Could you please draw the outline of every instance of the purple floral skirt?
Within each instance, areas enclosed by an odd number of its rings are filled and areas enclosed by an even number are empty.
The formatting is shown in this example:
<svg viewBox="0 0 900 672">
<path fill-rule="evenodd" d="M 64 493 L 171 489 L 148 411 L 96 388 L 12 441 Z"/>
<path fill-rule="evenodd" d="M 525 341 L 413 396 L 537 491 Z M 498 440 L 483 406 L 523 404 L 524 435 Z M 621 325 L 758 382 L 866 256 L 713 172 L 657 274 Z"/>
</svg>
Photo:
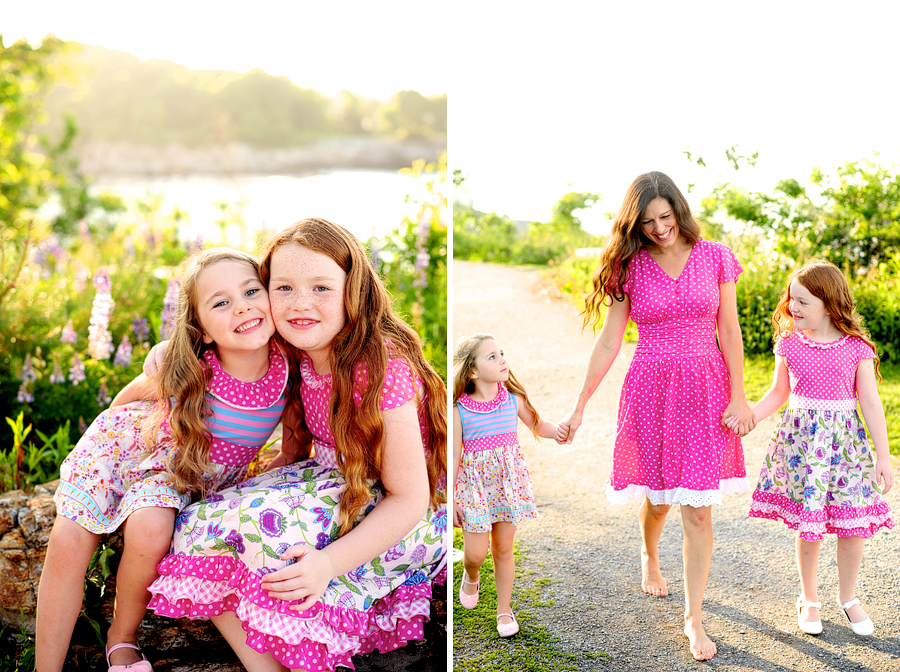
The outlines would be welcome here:
<svg viewBox="0 0 900 672">
<path fill-rule="evenodd" d="M 329 671 L 340 665 L 352 667 L 351 656 L 376 650 L 386 652 L 423 637 L 423 622 L 429 618 L 432 582 L 443 582 L 447 518 L 446 507 L 428 511 L 407 536 L 382 555 L 331 581 L 321 601 L 302 613 L 288 609 L 292 602 L 273 599 L 260 590 L 260 578 L 287 565 L 279 557 L 291 544 L 306 544 L 320 549 L 337 538 L 339 502 L 346 484 L 341 472 L 310 460 L 259 475 L 187 508 L 177 517 L 172 552 L 158 565 L 160 576 L 149 588 L 153 595 L 149 608 L 162 615 L 173 617 L 207 618 L 232 610 L 243 623 L 249 646 L 262 653 L 269 653 L 287 667 Z M 370 500 L 359 515 L 361 519 L 383 499 L 384 491 L 374 482 L 370 488 Z"/>
<path fill-rule="evenodd" d="M 856 400 L 836 401 L 817 401 L 792 397 L 775 430 L 762 467 L 749 514 L 753 517 L 781 520 L 807 541 L 819 541 L 827 532 L 843 537 L 857 536 L 867 538 L 883 527 L 892 528 L 893 523 L 890 509 L 874 480 L 875 457 L 856 409 Z M 815 403 L 819 408 L 807 408 Z"/>
</svg>

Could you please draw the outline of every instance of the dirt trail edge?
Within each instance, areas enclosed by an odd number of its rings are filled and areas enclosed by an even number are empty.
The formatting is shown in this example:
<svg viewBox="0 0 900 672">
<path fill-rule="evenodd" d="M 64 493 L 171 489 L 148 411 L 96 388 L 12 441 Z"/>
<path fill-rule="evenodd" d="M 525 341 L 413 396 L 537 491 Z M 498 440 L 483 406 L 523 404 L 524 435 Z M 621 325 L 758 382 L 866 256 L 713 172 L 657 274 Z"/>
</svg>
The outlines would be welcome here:
<svg viewBox="0 0 900 672">
<path fill-rule="evenodd" d="M 871 639 L 853 635 L 835 601 L 837 578 L 834 537 L 822 543 L 819 578 L 824 633 L 816 638 L 799 632 L 793 606 L 800 588 L 794 561 L 794 535 L 782 523 L 748 518 L 750 492 L 725 496 L 723 505 L 713 507 L 714 551 L 704 605 L 704 624 L 720 653 L 705 664 L 692 660 L 683 629 L 682 530 L 679 507 L 673 507 L 661 541 L 661 560 L 671 596 L 657 599 L 641 593 L 639 558 L 640 540 L 636 517 L 637 503 L 613 508 L 603 496 L 609 475 L 619 392 L 635 346 L 626 342 L 616 363 L 589 403 L 574 443 L 565 447 L 544 439 L 536 446 L 520 424 L 520 438 L 533 479 L 540 517 L 521 526 L 516 537 L 524 544 L 530 577 L 552 579 L 552 605 L 538 610 L 538 619 L 562 640 L 565 651 L 609 652 L 610 658 L 582 663 L 578 669 L 646 672 L 711 668 L 730 671 L 793 672 L 826 671 L 900 672 L 900 485 L 886 497 L 899 522 L 896 530 L 882 531 L 867 541 L 857 593 L 877 628 Z M 582 332 L 576 307 L 557 297 L 537 270 L 458 261 L 453 262 L 453 340 L 475 332 L 489 332 L 502 344 L 512 368 L 543 416 L 557 422 L 569 412 L 578 391 L 594 338 L 590 331 Z M 744 440 L 747 474 L 753 486 L 775 421 L 769 418 Z M 465 658 L 465 651 L 455 650 L 456 659 Z M 893 465 L 900 481 L 900 464 Z"/>
</svg>

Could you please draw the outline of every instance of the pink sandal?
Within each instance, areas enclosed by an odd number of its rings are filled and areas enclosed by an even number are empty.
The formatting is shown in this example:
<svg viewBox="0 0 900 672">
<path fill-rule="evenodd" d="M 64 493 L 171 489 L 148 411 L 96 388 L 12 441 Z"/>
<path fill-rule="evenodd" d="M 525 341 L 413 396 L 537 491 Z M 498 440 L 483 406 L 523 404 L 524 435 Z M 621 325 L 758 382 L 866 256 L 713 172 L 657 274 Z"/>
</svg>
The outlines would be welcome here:
<svg viewBox="0 0 900 672">
<path fill-rule="evenodd" d="M 106 659 L 108 667 L 108 672 L 125 672 L 129 670 L 136 672 L 153 672 L 152 666 L 138 645 L 127 642 L 123 642 L 113 646 L 106 651 Z M 111 665 L 109 658 L 110 654 L 115 651 L 123 648 L 130 648 L 136 650 L 141 654 L 142 660 L 129 665 Z"/>
<path fill-rule="evenodd" d="M 462 606 L 467 609 L 472 609 L 477 605 L 479 598 L 479 588 L 480 580 L 475 582 L 468 581 L 467 573 L 463 569 L 459 593 L 459 599 Z M 463 589 L 465 585 L 475 586 L 477 591 L 473 594 L 466 593 Z"/>
</svg>

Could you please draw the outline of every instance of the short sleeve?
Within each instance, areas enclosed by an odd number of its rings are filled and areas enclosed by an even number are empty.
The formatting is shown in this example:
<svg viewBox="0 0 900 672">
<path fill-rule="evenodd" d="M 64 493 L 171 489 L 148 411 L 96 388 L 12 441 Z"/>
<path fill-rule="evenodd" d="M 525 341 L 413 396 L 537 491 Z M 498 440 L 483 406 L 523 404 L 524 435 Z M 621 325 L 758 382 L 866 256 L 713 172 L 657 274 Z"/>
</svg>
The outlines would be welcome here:
<svg viewBox="0 0 900 672">
<path fill-rule="evenodd" d="M 876 359 L 876 353 L 872 347 L 860 338 L 856 338 L 854 343 L 857 357 L 861 360 L 864 359 Z"/>
<path fill-rule="evenodd" d="M 406 360 L 402 358 L 388 359 L 382 391 L 381 410 L 385 410 L 401 406 L 415 397 L 419 381 Z"/>
<path fill-rule="evenodd" d="M 775 341 L 774 351 L 775 356 L 786 356 L 787 352 L 786 351 L 785 337 L 780 337 Z"/>
<path fill-rule="evenodd" d="M 728 247 L 723 244 L 718 244 L 720 258 L 718 283 L 721 284 L 732 281 L 736 282 L 743 269 L 732 251 Z"/>
<path fill-rule="evenodd" d="M 639 260 L 643 250 L 640 250 L 630 261 L 627 268 L 628 276 L 621 288 L 624 293 L 631 295 L 635 282 L 635 278 L 638 272 L 638 268 L 640 264 Z"/>
</svg>

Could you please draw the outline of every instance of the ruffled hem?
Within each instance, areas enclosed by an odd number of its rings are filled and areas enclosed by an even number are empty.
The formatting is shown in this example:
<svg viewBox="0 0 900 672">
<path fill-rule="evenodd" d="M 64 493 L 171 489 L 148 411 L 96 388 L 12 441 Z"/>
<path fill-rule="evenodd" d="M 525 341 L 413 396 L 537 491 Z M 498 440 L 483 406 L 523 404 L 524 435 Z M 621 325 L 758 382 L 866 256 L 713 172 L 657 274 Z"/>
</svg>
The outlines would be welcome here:
<svg viewBox="0 0 900 672">
<path fill-rule="evenodd" d="M 260 579 L 240 561 L 230 557 L 191 558 L 169 555 L 158 565 L 160 576 L 149 589 L 153 595 L 148 608 L 160 615 L 176 618 L 207 619 L 227 611 L 235 612 L 247 633 L 247 644 L 260 653 L 268 653 L 284 665 L 319 670 L 332 670 L 339 665 L 353 668 L 351 656 L 376 651 L 387 652 L 424 638 L 423 623 L 430 618 L 431 584 L 402 585 L 376 601 L 364 612 L 319 602 L 304 612 L 291 611 L 289 607 L 297 602 L 272 599 L 260 589 Z"/>
<path fill-rule="evenodd" d="M 749 491 L 750 485 L 745 476 L 734 478 L 722 479 L 718 489 L 701 491 L 692 490 L 682 487 L 664 490 L 653 490 L 644 485 L 630 484 L 623 489 L 614 489 L 611 484 L 607 486 L 606 493 L 607 500 L 614 505 L 623 505 L 634 499 L 641 499 L 646 496 L 653 505 L 668 505 L 679 504 L 697 507 L 702 507 L 722 503 L 722 494 L 730 494 Z"/>
<path fill-rule="evenodd" d="M 822 510 L 804 510 L 802 505 L 779 493 L 768 493 L 757 490 L 753 492 L 753 500 L 749 513 L 750 517 L 774 520 L 782 520 L 790 529 L 798 530 L 801 537 L 807 541 L 821 541 L 825 534 L 835 534 L 839 537 L 855 537 L 870 538 L 881 528 L 892 529 L 894 525 L 889 505 L 883 500 L 872 505 L 861 507 L 837 506 L 826 505 Z"/>
</svg>

